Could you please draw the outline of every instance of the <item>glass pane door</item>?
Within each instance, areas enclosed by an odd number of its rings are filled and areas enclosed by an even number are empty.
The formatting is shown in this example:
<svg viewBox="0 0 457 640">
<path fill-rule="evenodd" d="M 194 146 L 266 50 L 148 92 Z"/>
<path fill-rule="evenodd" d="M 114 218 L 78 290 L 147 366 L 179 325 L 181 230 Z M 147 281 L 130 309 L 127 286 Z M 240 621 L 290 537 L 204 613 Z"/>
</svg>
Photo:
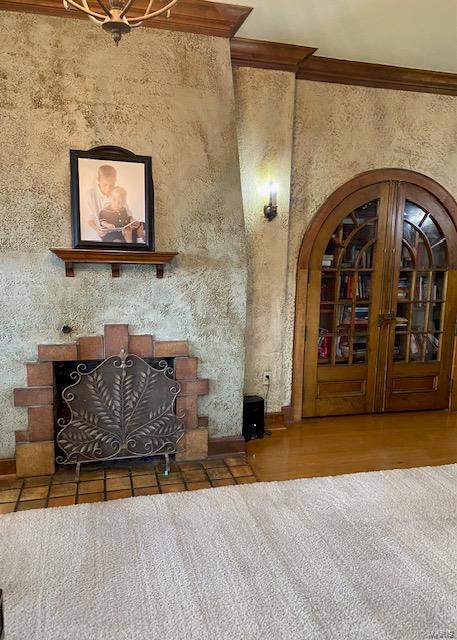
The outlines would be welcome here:
<svg viewBox="0 0 457 640">
<path fill-rule="evenodd" d="M 375 199 L 366 203 L 350 212 L 340 223 L 334 231 L 324 253 L 322 260 L 319 333 L 317 345 L 318 365 L 322 366 L 335 365 L 354 365 L 367 363 L 368 328 L 371 305 L 372 282 L 378 225 L 378 210 L 379 200 Z"/>
<path fill-rule="evenodd" d="M 403 217 L 403 225 L 395 323 L 394 362 L 426 362 L 440 360 L 443 332 L 443 321 L 446 305 L 448 254 L 446 239 L 438 223 L 431 214 L 413 202 L 406 200 Z"/>
</svg>

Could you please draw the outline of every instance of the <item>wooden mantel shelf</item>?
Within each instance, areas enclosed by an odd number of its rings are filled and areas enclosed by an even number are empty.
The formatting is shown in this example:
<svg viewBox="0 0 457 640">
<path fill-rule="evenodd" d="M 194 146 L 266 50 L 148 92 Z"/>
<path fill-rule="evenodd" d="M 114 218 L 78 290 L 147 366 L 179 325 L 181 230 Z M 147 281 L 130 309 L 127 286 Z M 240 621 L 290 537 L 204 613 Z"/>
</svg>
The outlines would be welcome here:
<svg viewBox="0 0 457 640">
<path fill-rule="evenodd" d="M 65 262 L 65 275 L 68 277 L 74 277 L 74 264 L 81 263 L 104 263 L 111 264 L 112 273 L 112 277 L 120 277 L 120 265 L 125 264 L 149 264 L 156 267 L 156 274 L 157 278 L 163 278 L 164 266 L 170 262 L 178 253 L 163 253 L 147 251 L 121 250 L 78 249 L 64 248 L 51 248 L 50 251 Z"/>
</svg>

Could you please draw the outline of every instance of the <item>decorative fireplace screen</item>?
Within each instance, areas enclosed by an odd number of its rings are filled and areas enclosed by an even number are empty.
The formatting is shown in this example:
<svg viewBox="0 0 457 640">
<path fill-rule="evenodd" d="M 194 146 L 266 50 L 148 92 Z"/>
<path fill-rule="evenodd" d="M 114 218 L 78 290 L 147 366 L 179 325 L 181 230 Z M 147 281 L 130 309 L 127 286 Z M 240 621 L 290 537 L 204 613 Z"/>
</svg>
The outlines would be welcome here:
<svg viewBox="0 0 457 640">
<path fill-rule="evenodd" d="M 81 362 L 69 376 L 75 383 L 63 389 L 62 397 L 70 411 L 70 418 L 67 423 L 63 417 L 58 420 L 57 444 L 65 454 L 55 459 L 60 464 L 76 464 L 78 474 L 81 463 L 161 455 L 165 456 L 168 468 L 169 455 L 176 453 L 178 442 L 184 434 L 184 425 L 174 412 L 175 399 L 180 390 L 180 383 L 169 377 L 173 372 L 166 361 L 161 361 L 155 366 L 150 365 L 138 356 L 128 354 L 123 350 L 120 355 L 107 358 L 93 370 L 86 372 L 86 365 Z"/>
</svg>

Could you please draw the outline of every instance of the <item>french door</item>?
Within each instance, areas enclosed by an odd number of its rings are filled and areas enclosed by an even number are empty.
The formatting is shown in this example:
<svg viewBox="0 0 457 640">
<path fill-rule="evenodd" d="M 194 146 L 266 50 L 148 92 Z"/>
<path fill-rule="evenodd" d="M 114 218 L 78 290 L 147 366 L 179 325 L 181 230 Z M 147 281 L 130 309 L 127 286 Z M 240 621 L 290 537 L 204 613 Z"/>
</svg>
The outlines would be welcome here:
<svg viewBox="0 0 457 640">
<path fill-rule="evenodd" d="M 359 189 L 336 207 L 321 228 L 310 257 L 304 364 L 303 416 L 447 408 L 449 401 L 457 302 L 456 258 L 457 232 L 446 210 L 434 196 L 420 187 L 405 182 L 385 181 Z"/>
</svg>

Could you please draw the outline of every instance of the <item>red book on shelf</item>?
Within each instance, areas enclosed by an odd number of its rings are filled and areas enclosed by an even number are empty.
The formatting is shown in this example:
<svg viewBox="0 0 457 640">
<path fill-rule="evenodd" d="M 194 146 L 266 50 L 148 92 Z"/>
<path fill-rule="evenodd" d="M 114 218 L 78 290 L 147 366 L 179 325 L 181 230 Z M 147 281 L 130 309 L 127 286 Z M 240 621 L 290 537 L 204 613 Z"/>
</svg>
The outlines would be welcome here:
<svg viewBox="0 0 457 640">
<path fill-rule="evenodd" d="M 330 346 L 330 337 L 328 336 L 323 336 L 319 349 L 319 354 L 318 354 L 321 359 L 327 359 L 329 358 Z"/>
</svg>

